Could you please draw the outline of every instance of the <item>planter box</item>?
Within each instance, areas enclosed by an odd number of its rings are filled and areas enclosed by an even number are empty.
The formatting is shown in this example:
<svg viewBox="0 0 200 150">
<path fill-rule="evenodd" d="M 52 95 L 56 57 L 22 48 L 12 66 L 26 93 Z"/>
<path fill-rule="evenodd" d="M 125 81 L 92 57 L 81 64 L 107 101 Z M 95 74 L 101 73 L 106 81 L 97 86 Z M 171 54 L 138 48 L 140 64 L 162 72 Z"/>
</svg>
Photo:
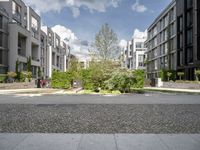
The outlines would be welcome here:
<svg viewBox="0 0 200 150">
<path fill-rule="evenodd" d="M 20 89 L 35 88 L 36 87 L 35 82 L 29 82 L 27 83 L 0 83 L 0 89 Z"/>
<path fill-rule="evenodd" d="M 170 88 L 185 89 L 200 89 L 200 84 L 198 83 L 188 83 L 184 82 L 186 83 L 182 82 L 179 83 L 175 82 L 163 82 L 163 86 L 161 87 L 166 88 Z"/>
</svg>

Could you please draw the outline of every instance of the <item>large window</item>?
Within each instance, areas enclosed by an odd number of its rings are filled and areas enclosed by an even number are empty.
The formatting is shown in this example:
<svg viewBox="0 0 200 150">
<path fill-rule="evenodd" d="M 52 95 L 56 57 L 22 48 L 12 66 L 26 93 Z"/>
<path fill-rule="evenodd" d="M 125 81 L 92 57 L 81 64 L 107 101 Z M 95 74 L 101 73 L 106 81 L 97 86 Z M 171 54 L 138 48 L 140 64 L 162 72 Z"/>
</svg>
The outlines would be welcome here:
<svg viewBox="0 0 200 150">
<path fill-rule="evenodd" d="M 14 15 L 14 19 L 15 21 L 13 22 L 16 22 L 16 19 L 18 23 L 19 22 L 21 21 L 21 7 L 14 1 L 12 1 L 12 14 Z"/>
<path fill-rule="evenodd" d="M 193 5 L 193 0 L 186 0 L 187 6 L 187 8 L 191 8 Z"/>
<path fill-rule="evenodd" d="M 144 48 L 144 43 L 142 42 L 137 42 L 136 44 L 136 48 Z"/>
<path fill-rule="evenodd" d="M 182 33 L 178 35 L 178 49 L 182 49 L 183 45 L 183 34 Z"/>
<path fill-rule="evenodd" d="M 181 32 L 183 29 L 183 17 L 181 16 L 179 17 L 178 18 L 178 32 Z"/>
<path fill-rule="evenodd" d="M 138 55 L 138 62 L 140 67 L 144 66 L 144 55 Z"/>
<path fill-rule="evenodd" d="M 0 64 L 3 64 L 3 52 L 4 51 L 0 50 Z"/>
<path fill-rule="evenodd" d="M 0 14 L 0 29 L 4 28 L 3 27 L 3 18 Z"/>
<path fill-rule="evenodd" d="M 34 31 L 38 31 L 38 23 L 37 19 L 35 19 L 32 15 L 31 22 L 32 22 L 31 26 L 33 30 Z"/>
<path fill-rule="evenodd" d="M 193 39 L 192 35 L 193 37 L 193 33 L 192 29 L 191 29 L 187 31 L 187 43 L 186 41 L 187 45 L 191 45 L 193 43 Z"/>
<path fill-rule="evenodd" d="M 192 63 L 193 61 L 193 49 L 192 48 L 188 48 L 187 51 L 187 63 Z"/>
<path fill-rule="evenodd" d="M 178 51 L 178 66 L 182 66 L 183 64 L 183 51 Z"/>
<path fill-rule="evenodd" d="M 0 32 L 0 47 L 3 47 L 3 34 L 4 33 Z"/>
<path fill-rule="evenodd" d="M 190 27 L 193 23 L 193 12 L 192 11 L 188 11 L 187 14 L 187 27 Z"/>
</svg>

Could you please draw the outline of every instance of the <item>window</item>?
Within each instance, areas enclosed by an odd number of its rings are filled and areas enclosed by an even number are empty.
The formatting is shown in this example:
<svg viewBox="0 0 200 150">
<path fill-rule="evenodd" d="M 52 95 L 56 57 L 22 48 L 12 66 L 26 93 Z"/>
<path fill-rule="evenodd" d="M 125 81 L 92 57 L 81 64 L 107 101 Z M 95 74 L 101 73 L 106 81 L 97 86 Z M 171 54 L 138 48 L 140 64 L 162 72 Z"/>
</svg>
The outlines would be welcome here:
<svg viewBox="0 0 200 150">
<path fill-rule="evenodd" d="M 140 67 L 144 66 L 143 60 L 144 62 L 144 56 L 142 55 L 138 55 L 138 62 Z"/>
<path fill-rule="evenodd" d="M 0 32 L 0 47 L 3 47 L 3 34 L 4 33 Z"/>
<path fill-rule="evenodd" d="M 188 11 L 187 14 L 187 27 L 190 27 L 193 23 L 193 12 L 192 11 Z"/>
<path fill-rule="evenodd" d="M 60 39 L 56 38 L 56 46 L 59 46 L 59 40 Z"/>
<path fill-rule="evenodd" d="M 143 48 L 144 46 L 143 42 L 137 42 L 136 44 L 136 48 Z"/>
<path fill-rule="evenodd" d="M 31 22 L 32 22 L 31 27 L 34 32 L 38 31 L 38 23 L 37 19 L 35 19 L 32 15 Z"/>
<path fill-rule="evenodd" d="M 165 68 L 168 68 L 168 57 L 166 56 L 165 58 L 164 56 Z"/>
<path fill-rule="evenodd" d="M 192 38 L 193 34 L 192 29 L 191 29 L 187 31 L 187 43 L 186 41 L 187 45 L 191 45 L 193 42 L 193 36 Z"/>
<path fill-rule="evenodd" d="M 186 0 L 187 6 L 188 9 L 192 7 L 193 5 L 193 0 Z"/>
<path fill-rule="evenodd" d="M 192 48 L 188 48 L 187 51 L 187 63 L 192 63 L 193 61 L 193 49 Z"/>
<path fill-rule="evenodd" d="M 21 8 L 16 2 L 12 1 L 12 10 L 13 14 L 20 14 L 21 12 Z"/>
<path fill-rule="evenodd" d="M 181 32 L 183 29 L 183 17 L 181 16 L 179 17 L 178 18 L 178 32 Z"/>
<path fill-rule="evenodd" d="M 0 14 L 0 29 L 4 28 L 3 27 L 3 18 Z"/>
<path fill-rule="evenodd" d="M 165 43 L 165 47 L 164 45 L 165 50 L 165 54 L 168 54 L 168 43 Z"/>
<path fill-rule="evenodd" d="M 0 64 L 3 64 L 3 52 L 4 51 L 0 50 Z"/>
</svg>

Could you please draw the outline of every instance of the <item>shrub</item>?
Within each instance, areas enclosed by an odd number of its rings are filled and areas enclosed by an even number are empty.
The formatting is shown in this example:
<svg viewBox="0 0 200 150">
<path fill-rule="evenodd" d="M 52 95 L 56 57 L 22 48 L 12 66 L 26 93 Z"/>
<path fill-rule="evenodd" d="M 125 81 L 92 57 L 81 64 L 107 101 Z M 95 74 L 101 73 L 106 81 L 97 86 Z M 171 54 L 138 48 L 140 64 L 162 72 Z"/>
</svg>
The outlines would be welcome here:
<svg viewBox="0 0 200 150">
<path fill-rule="evenodd" d="M 71 72 L 63 72 L 53 71 L 52 76 L 51 84 L 53 88 L 58 88 L 67 89 L 71 88 L 71 84 L 73 80 L 73 78 Z"/>
<path fill-rule="evenodd" d="M 177 75 L 179 76 L 179 80 L 182 80 L 185 74 L 184 72 L 178 72 Z"/>
<path fill-rule="evenodd" d="M 133 74 L 135 78 L 136 82 L 134 82 L 134 85 L 133 83 L 132 88 L 143 88 L 144 86 L 144 84 L 145 80 L 144 82 L 145 78 L 145 74 L 144 70 L 136 70 L 132 72 L 134 73 Z"/>
<path fill-rule="evenodd" d="M 32 77 L 32 72 L 25 71 L 21 71 L 23 72 L 20 72 L 20 82 L 24 82 L 28 79 L 30 81 Z"/>
<path fill-rule="evenodd" d="M 172 74 L 171 72 L 167 72 L 168 81 L 170 81 Z"/>
<path fill-rule="evenodd" d="M 130 89 L 133 88 L 143 88 L 144 86 L 144 71 L 142 70 L 137 70 L 132 72 L 130 71 L 124 70 L 121 70 L 114 72 L 109 80 L 105 81 L 106 87 L 106 89 L 113 91 L 114 90 L 119 90 L 124 93 L 125 92 L 130 92 Z"/>
<path fill-rule="evenodd" d="M 196 80 L 199 81 L 200 80 L 199 75 L 200 77 L 200 70 L 195 70 L 195 72 Z"/>
<path fill-rule="evenodd" d="M 159 76 L 162 80 L 163 81 L 168 81 L 172 80 L 175 81 L 176 79 L 176 71 L 172 70 L 163 70 L 165 69 L 161 70 Z"/>
<path fill-rule="evenodd" d="M 4 83 L 6 81 L 7 75 L 5 74 L 0 74 L 0 83 Z"/>
<path fill-rule="evenodd" d="M 16 78 L 17 76 L 17 74 L 16 73 L 11 71 L 12 72 L 7 72 L 7 76 L 11 78 Z"/>
</svg>

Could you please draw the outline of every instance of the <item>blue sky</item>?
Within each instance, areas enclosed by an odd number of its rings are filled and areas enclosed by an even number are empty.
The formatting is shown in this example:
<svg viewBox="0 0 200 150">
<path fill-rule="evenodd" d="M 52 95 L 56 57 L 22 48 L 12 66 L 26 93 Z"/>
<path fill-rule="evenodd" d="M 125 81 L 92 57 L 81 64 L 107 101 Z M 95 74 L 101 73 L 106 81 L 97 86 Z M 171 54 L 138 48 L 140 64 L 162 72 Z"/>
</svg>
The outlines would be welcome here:
<svg viewBox="0 0 200 150">
<path fill-rule="evenodd" d="M 126 40 L 130 39 L 132 35 L 135 28 L 139 29 L 139 30 L 143 31 L 148 28 L 148 27 L 152 22 L 165 7 L 169 4 L 171 0 L 140 0 L 139 3 L 148 9 L 144 12 L 139 12 L 133 11 L 131 7 L 137 0 L 122 0 L 117 8 L 112 7 L 108 7 L 105 12 L 101 12 L 95 11 L 91 12 L 85 8 L 80 7 L 80 14 L 77 18 L 73 17 L 71 10 L 67 7 L 62 9 L 60 12 L 50 11 L 46 13 L 42 13 L 42 19 L 44 24 L 50 26 L 50 27 L 54 26 L 58 24 L 62 25 L 72 30 L 80 39 L 84 40 L 88 40 L 90 41 L 94 39 L 95 33 L 97 33 L 102 24 L 107 23 L 111 26 L 118 35 L 120 39 L 126 39 Z"/>
<path fill-rule="evenodd" d="M 95 35 L 99 30 L 103 23 L 108 23 L 113 30 L 117 33 L 119 40 L 130 40 L 132 36 L 135 29 L 137 29 L 141 31 L 145 31 L 151 24 L 154 20 L 160 13 L 172 0 L 24 0 L 26 4 L 32 6 L 41 16 L 42 24 L 53 28 L 60 36 L 64 38 L 71 39 L 71 44 L 73 48 L 75 53 L 82 55 L 86 55 L 88 47 L 84 44 L 86 40 L 90 43 L 94 41 Z"/>
</svg>

